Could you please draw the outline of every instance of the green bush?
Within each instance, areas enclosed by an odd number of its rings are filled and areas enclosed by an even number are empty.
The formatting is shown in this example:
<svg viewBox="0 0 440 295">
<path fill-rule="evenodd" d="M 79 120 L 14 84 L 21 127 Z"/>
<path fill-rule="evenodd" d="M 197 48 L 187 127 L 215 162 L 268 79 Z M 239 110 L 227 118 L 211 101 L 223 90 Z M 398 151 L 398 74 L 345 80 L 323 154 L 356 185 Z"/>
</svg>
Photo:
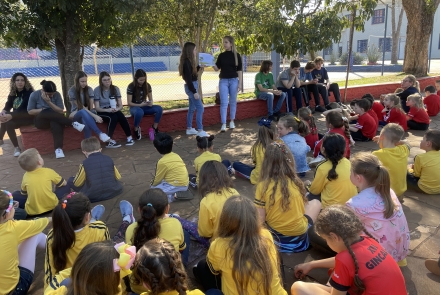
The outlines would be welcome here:
<svg viewBox="0 0 440 295">
<path fill-rule="evenodd" d="M 356 52 L 354 52 L 353 55 L 354 58 L 353 63 L 355 65 L 361 65 L 362 63 L 365 59 L 362 55 Z M 348 52 L 342 54 L 339 60 L 341 65 L 347 65 L 348 53 Z"/>
<path fill-rule="evenodd" d="M 382 54 L 378 48 L 373 44 L 374 45 L 368 46 L 368 48 L 366 53 L 367 55 L 369 64 L 370 63 L 377 63 L 377 62 L 380 58 L 382 55 Z"/>
</svg>

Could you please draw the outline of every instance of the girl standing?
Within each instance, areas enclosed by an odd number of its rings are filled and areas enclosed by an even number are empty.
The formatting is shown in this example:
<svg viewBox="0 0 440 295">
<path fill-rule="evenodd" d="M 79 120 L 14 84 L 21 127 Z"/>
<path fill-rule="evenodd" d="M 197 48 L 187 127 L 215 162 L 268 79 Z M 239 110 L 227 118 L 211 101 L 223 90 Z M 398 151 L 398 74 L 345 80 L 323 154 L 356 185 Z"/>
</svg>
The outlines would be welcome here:
<svg viewBox="0 0 440 295">
<path fill-rule="evenodd" d="M 298 110 L 298 117 L 302 120 L 307 124 L 310 131 L 310 133 L 304 137 L 308 146 L 312 149 L 314 149 L 316 143 L 320 138 L 319 139 L 320 134 L 318 134 L 317 127 L 315 122 L 315 118 L 313 116 L 310 108 L 308 107 L 303 107 Z"/>
<path fill-rule="evenodd" d="M 234 130 L 235 126 L 234 121 L 235 119 L 237 103 L 237 93 L 241 90 L 242 74 L 242 60 L 240 54 L 237 53 L 233 37 L 229 36 L 225 36 L 223 39 L 223 46 L 225 50 L 224 52 L 220 53 L 217 59 L 216 64 L 213 68 L 216 71 L 220 70 L 220 76 L 219 87 L 220 99 L 221 103 L 220 106 L 221 124 L 222 122 L 221 132 L 226 132 L 226 124 L 228 104 L 230 105 L 230 121 L 229 128 Z"/>
<path fill-rule="evenodd" d="M 103 119 L 103 121 L 108 123 L 108 131 L 107 133 L 110 138 L 112 137 L 117 124 L 118 123 L 120 124 L 127 138 L 126 146 L 130 146 L 134 144 L 134 141 L 132 137 L 129 124 L 125 116 L 121 111 L 123 107 L 121 99 L 121 94 L 119 88 L 113 84 L 109 73 L 104 71 L 99 74 L 99 86 L 94 89 L 94 105 L 98 115 Z M 118 148 L 122 146 L 112 139 L 111 139 L 106 146 L 108 148 Z"/>
<path fill-rule="evenodd" d="M 191 42 L 185 42 L 180 58 L 179 69 L 179 74 L 185 82 L 185 92 L 188 96 L 189 100 L 189 107 L 187 117 L 187 127 L 186 134 L 188 135 L 209 136 L 203 129 L 203 118 L 204 108 L 202 100 L 198 92 L 198 76 L 203 74 L 204 69 L 198 65 L 197 58 L 197 49 L 195 44 Z M 197 131 L 192 126 L 194 111 L 197 111 L 196 119 Z"/>
<path fill-rule="evenodd" d="M 159 132 L 158 125 L 162 116 L 163 110 L 161 106 L 157 105 L 153 105 L 152 90 L 151 85 L 147 81 L 147 76 L 146 72 L 142 69 L 138 69 L 135 73 L 133 80 L 133 82 L 128 85 L 127 90 L 127 105 L 130 106 L 130 113 L 134 118 L 134 132 L 136 140 L 140 140 L 142 136 L 140 125 L 142 118 L 146 115 L 154 115 L 154 122 L 149 131 L 153 136 L 150 136 L 150 140 L 154 140 L 154 136 L 156 134 Z"/>
<path fill-rule="evenodd" d="M 406 115 L 400 103 L 401 101 L 397 95 L 393 94 L 387 94 L 384 99 L 384 104 L 385 108 L 382 111 L 383 116 L 383 120 L 379 120 L 379 125 L 383 126 L 389 123 L 395 123 L 400 125 L 406 132 L 407 128 L 407 120 Z"/>
<path fill-rule="evenodd" d="M 298 281 L 291 286 L 291 294 L 295 295 L 364 294 L 384 294 L 403 295 L 407 294 L 403 275 L 397 264 L 387 252 L 366 230 L 363 224 L 350 209 L 340 205 L 335 205 L 325 209 L 319 214 L 315 226 L 317 231 L 326 241 L 329 247 L 338 254 L 334 257 L 321 260 L 313 261 L 295 266 L 294 270 L 296 278 L 301 279 L 313 269 L 318 268 L 335 268 L 329 282 L 330 286 Z"/>
<path fill-rule="evenodd" d="M 311 149 L 307 144 L 304 138 L 309 132 L 308 125 L 303 121 L 296 117 L 292 115 L 288 115 L 280 118 L 280 119 L 277 125 L 278 135 L 283 142 L 285 143 L 292 153 L 295 160 L 296 173 L 301 177 L 305 176 L 306 172 L 310 170 L 310 168 L 307 163 L 307 154 Z"/>
<path fill-rule="evenodd" d="M 24 73 L 15 73 L 11 78 L 9 86 L 9 94 L 3 110 L 0 113 L 0 145 L 3 145 L 3 138 L 6 132 L 7 132 L 10 139 L 14 147 L 14 157 L 18 157 L 21 153 L 16 134 L 14 130 L 23 126 L 32 125 L 34 121 L 34 116 L 28 114 L 27 109 L 30 95 L 34 91 L 33 87 Z"/>
<path fill-rule="evenodd" d="M 361 221 L 365 227 L 400 266 L 406 266 L 406 257 L 409 250 L 410 236 L 407 221 L 401 205 L 395 193 L 390 187 L 390 178 L 387 169 L 381 163 L 377 157 L 368 153 L 358 153 L 351 161 L 352 168 L 350 178 L 351 182 L 359 189 L 359 194 L 350 199 L 346 204 L 357 216 Z"/>
<path fill-rule="evenodd" d="M 408 96 L 406 103 L 406 105 L 410 108 L 408 113 L 406 117 L 407 119 L 407 123 L 408 129 L 417 130 L 428 130 L 430 122 L 429 116 L 424 107 L 423 100 L 419 93 Z"/>
<path fill-rule="evenodd" d="M 413 75 L 408 75 L 402 80 L 401 84 L 401 88 L 404 90 L 400 92 L 397 92 L 396 90 L 398 98 L 400 99 L 400 103 L 403 109 L 406 114 L 409 110 L 409 107 L 406 105 L 407 97 L 413 94 L 420 93 L 420 85 L 415 76 Z"/>
<path fill-rule="evenodd" d="M 283 143 L 277 142 L 273 142 L 267 147 L 263 163 L 263 167 L 256 190 L 256 193 L 254 202 L 257 208 L 260 218 L 261 223 L 266 224 L 273 236 L 275 245 L 277 245 L 280 252 L 298 252 L 305 251 L 309 247 L 308 228 L 312 226 L 321 208 L 321 203 L 317 200 L 313 200 L 309 202 L 305 196 L 306 192 L 304 185 L 295 172 L 295 161 L 293 155 Z"/>
<path fill-rule="evenodd" d="M 75 76 L 74 81 L 74 85 L 69 89 L 68 94 L 71 104 L 71 112 L 69 118 L 73 119 L 73 120 L 84 124 L 84 137 L 87 138 L 91 137 L 91 131 L 94 130 L 95 134 L 99 136 L 100 140 L 104 142 L 109 142 L 110 138 L 107 134 L 103 132 L 97 127 L 96 123 L 101 123 L 103 122 L 102 118 L 91 111 L 94 105 L 94 93 L 92 88 L 87 85 L 87 74 L 82 71 L 78 71 Z"/>
</svg>

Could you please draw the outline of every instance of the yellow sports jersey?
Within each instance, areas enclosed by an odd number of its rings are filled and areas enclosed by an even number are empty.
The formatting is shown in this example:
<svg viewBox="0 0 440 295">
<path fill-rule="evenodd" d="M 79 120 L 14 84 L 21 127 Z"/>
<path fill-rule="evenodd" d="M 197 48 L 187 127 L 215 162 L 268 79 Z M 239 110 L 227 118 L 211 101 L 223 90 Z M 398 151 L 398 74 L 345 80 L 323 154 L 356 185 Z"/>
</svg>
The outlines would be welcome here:
<svg viewBox="0 0 440 295">
<path fill-rule="evenodd" d="M 201 295 L 205 294 L 201 291 L 197 289 L 190 291 L 186 291 L 186 294 L 189 295 Z M 171 291 L 159 293 L 159 295 L 176 295 L 180 294 L 178 292 L 174 290 L 175 291 Z M 141 293 L 141 295 L 151 295 L 151 292 L 143 292 L 145 293 Z"/>
<path fill-rule="evenodd" d="M 151 185 L 155 186 L 159 184 L 164 180 L 169 184 L 176 186 L 188 186 L 189 182 L 188 173 L 185 164 L 179 155 L 173 152 L 161 156 L 163 157 L 157 162 L 156 173 L 153 180 Z"/>
<path fill-rule="evenodd" d="M 252 171 L 250 177 L 250 182 L 255 185 L 258 181 L 264 158 L 265 150 L 260 143 L 255 149 L 255 153 L 252 153 L 252 158 L 255 165 L 255 167 Z"/>
<path fill-rule="evenodd" d="M 221 158 L 219 154 L 213 153 L 209 151 L 205 151 L 196 158 L 195 158 L 194 162 L 194 166 L 196 171 L 197 182 L 198 184 L 199 174 L 200 170 L 204 163 L 211 160 L 221 162 Z"/>
<path fill-rule="evenodd" d="M 213 274 L 221 274 L 221 289 L 224 295 L 234 295 L 239 294 L 232 275 L 232 269 L 233 265 L 232 256 L 233 255 L 230 251 L 229 245 L 231 238 L 217 238 L 212 242 L 208 252 L 206 260 L 210 269 Z M 281 283 L 279 273 L 279 267 L 277 263 L 277 259 L 278 255 L 276 247 L 273 242 L 272 236 L 268 230 L 262 228 L 261 234 L 267 241 L 269 245 L 269 256 L 272 264 L 273 276 L 271 279 L 270 294 L 277 295 L 287 295 L 287 293 L 284 289 Z M 256 280 L 251 281 L 244 293 L 248 295 L 253 295 L 260 294 L 263 292 L 256 292 L 261 285 L 259 275 L 257 274 Z"/>
<path fill-rule="evenodd" d="M 414 162 L 414 176 L 419 177 L 418 185 L 421 190 L 428 194 L 440 194 L 440 151 L 435 151 L 433 150 L 416 156 Z"/>
<path fill-rule="evenodd" d="M 34 170 L 26 172 L 23 177 L 21 187 L 21 193 L 28 196 L 25 205 L 26 212 L 30 215 L 38 215 L 53 210 L 59 201 L 53 190 L 53 185 L 60 187 L 64 183 L 64 179 L 52 169 L 42 167 Z"/>
<path fill-rule="evenodd" d="M 60 287 L 61 282 L 66 279 L 70 277 L 72 268 L 70 267 L 59 272 L 59 273 L 52 277 L 52 279 L 48 284 L 44 291 L 44 295 L 51 294 L 66 294 L 64 293 L 56 293 L 59 292 L 63 292 L 63 290 L 59 290 L 63 287 Z"/>
<path fill-rule="evenodd" d="M 86 173 L 82 163 L 81 165 L 80 163 L 79 169 L 75 177 L 74 178 L 73 183 L 76 187 L 80 187 L 83 186 L 86 180 Z M 120 180 L 121 178 L 121 176 L 119 172 L 115 166 L 114 165 L 114 169 L 115 179 Z"/>
<path fill-rule="evenodd" d="M 96 221 L 86 225 L 85 227 L 75 232 L 75 241 L 72 247 L 66 251 L 67 261 L 65 268 L 72 267 L 73 263 L 82 249 L 87 245 L 91 243 L 109 240 L 110 238 L 108 230 L 105 224 L 101 221 Z M 53 279 L 53 277 L 59 272 L 55 269 L 54 264 L 52 251 L 53 235 L 53 230 L 50 230 L 48 235 L 46 244 L 45 267 L 45 275 L 44 286 L 46 289 L 48 285 Z"/>
<path fill-rule="evenodd" d="M 0 224 L 0 263 L 1 267 L 0 276 L 0 294 L 9 294 L 16 286 L 19 280 L 20 275 L 18 265 L 19 265 L 18 246 L 21 243 L 25 240 L 35 235 L 40 233 L 45 229 L 49 222 L 49 218 L 39 218 L 41 219 L 29 220 L 19 220 L 21 221 L 9 220 Z"/>
<path fill-rule="evenodd" d="M 391 188 L 395 192 L 397 196 L 401 196 L 407 189 L 406 177 L 408 161 L 408 157 L 410 153 L 410 146 L 406 144 L 402 144 L 391 148 L 383 148 L 379 150 L 371 152 L 372 154 L 378 157 L 382 164 L 382 165 L 386 167 L 389 173 Z"/>
<path fill-rule="evenodd" d="M 257 207 L 265 209 L 266 213 L 266 221 L 268 225 L 276 231 L 286 236 L 298 236 L 304 234 L 308 228 L 308 222 L 306 217 L 304 216 L 305 212 L 304 202 L 298 188 L 293 181 L 289 181 L 288 186 L 290 204 L 288 211 L 283 211 L 281 203 L 282 201 L 281 185 L 279 183 L 274 198 L 274 202 L 271 206 L 270 195 L 274 187 L 274 183 L 272 180 L 266 191 L 263 191 L 264 187 L 264 183 L 262 182 L 258 183 L 254 202 Z"/>
<path fill-rule="evenodd" d="M 224 188 L 221 192 L 217 193 L 213 192 L 206 195 L 200 202 L 200 206 L 198 224 L 198 232 L 200 236 L 210 238 L 214 236 L 214 232 L 217 226 L 220 215 L 224 204 L 229 197 L 240 194 L 235 189 L 231 188 L 228 189 Z"/>
<path fill-rule="evenodd" d="M 328 180 L 327 176 L 332 167 L 331 161 L 327 160 L 317 166 L 314 179 L 309 189 L 312 194 L 317 195 L 321 194 L 321 200 L 322 208 L 336 204 L 344 205 L 351 198 L 357 194 L 357 190 L 350 180 L 351 164 L 349 160 L 344 157 L 341 159 L 336 167 L 337 179 L 332 180 Z"/>
</svg>

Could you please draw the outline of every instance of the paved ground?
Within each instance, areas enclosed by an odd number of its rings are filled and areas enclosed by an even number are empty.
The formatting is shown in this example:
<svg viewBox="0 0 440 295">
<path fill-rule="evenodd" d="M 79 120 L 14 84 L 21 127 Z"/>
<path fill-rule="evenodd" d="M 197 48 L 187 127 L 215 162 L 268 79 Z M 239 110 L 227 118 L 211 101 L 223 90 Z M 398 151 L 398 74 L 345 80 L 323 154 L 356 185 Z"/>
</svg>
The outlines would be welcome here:
<svg viewBox="0 0 440 295">
<path fill-rule="evenodd" d="M 402 269 L 409 294 L 413 295 L 420 294 L 426 295 L 433 294 L 439 294 L 440 278 L 429 273 L 424 266 L 424 258 L 436 258 L 440 249 L 440 196 L 436 195 L 429 196 L 406 192 L 403 206 L 411 232 L 410 254 L 408 258 L 408 266 Z M 149 140 L 143 139 L 134 146 L 111 150 L 104 150 L 105 154 L 111 156 L 122 175 L 125 188 L 123 193 L 119 197 L 102 203 L 107 208 L 102 220 L 106 222 L 112 235 L 116 233 L 117 229 L 121 222 L 121 217 L 119 211 L 119 201 L 124 199 L 136 204 L 138 198 L 143 191 L 147 189 L 154 172 L 155 164 L 160 157 Z M 219 153 L 225 159 L 245 161 L 250 162 L 249 150 L 256 137 L 257 119 L 249 119 L 235 123 L 238 127 L 232 132 L 218 133 L 215 140 L 215 152 Z M 11 156 L 13 148 L 9 140 L 6 140 L 4 145 L 0 148 L 0 189 L 15 190 L 19 188 L 23 171 L 19 168 L 16 158 Z M 77 151 L 66 152 L 66 158 L 57 161 L 52 154 L 44 156 L 46 166 L 54 169 L 66 178 L 75 174 L 79 163 L 85 158 L 78 149 Z M 194 137 L 187 137 L 182 131 L 171 134 L 175 140 L 174 150 L 182 157 L 187 165 L 189 172 L 194 172 L 192 165 L 197 153 Z M 284 267 L 286 274 L 286 286 L 288 290 L 294 280 L 292 269 L 296 264 L 315 259 L 323 258 L 327 256 L 313 248 L 305 252 L 289 255 L 283 255 Z M 190 201 L 172 203 L 171 210 L 186 218 L 192 219 L 198 216 L 198 196 L 194 200 Z M 43 269 L 43 252 L 38 252 L 35 280 L 28 294 L 42 294 Z M 254 188 L 250 183 L 242 179 L 235 179 L 234 183 L 238 191 L 246 197 L 253 198 Z M 415 154 L 423 152 L 418 148 L 422 132 L 408 132 L 407 137 L 413 148 L 410 157 L 410 164 Z M 328 279 L 326 270 L 315 270 L 310 273 L 310 279 L 324 283 Z M 359 151 L 371 151 L 378 148 L 373 142 L 359 143 L 352 149 L 352 153 Z M 190 260 L 195 261 L 202 257 L 203 253 L 194 241 L 191 245 L 192 254 Z M 436 117 L 431 124 L 431 128 L 440 128 L 440 117 Z M 206 131 L 216 134 L 220 126 L 213 126 Z M 319 121 L 319 128 L 324 131 L 324 121 L 320 116 Z M 311 171 L 307 173 L 307 179 L 312 179 L 314 173 Z"/>
</svg>

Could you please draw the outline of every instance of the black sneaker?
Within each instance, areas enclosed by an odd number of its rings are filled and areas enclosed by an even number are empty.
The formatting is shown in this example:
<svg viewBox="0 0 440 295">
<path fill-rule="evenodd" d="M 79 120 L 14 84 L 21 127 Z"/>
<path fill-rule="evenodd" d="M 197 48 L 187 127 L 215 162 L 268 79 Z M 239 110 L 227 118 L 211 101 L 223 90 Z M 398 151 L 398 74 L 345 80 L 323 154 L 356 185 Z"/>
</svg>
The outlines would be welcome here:
<svg viewBox="0 0 440 295">
<path fill-rule="evenodd" d="M 134 130 L 134 136 L 136 140 L 140 140 L 142 138 L 141 129 L 139 126 L 137 130 Z"/>
<path fill-rule="evenodd" d="M 106 146 L 106 148 L 117 148 L 121 147 L 121 145 L 117 143 L 117 142 L 112 139 L 111 139 Z"/>
<path fill-rule="evenodd" d="M 328 110 L 331 110 L 332 108 L 330 105 L 331 104 L 329 104 L 324 107 Z"/>
<path fill-rule="evenodd" d="M 315 107 L 315 111 L 320 112 L 324 112 L 327 110 L 325 108 L 319 105 Z"/>
<path fill-rule="evenodd" d="M 156 135 L 160 132 L 158 128 L 159 127 L 155 128 L 154 128 L 152 124 L 152 128 L 154 129 L 155 135 Z"/>
</svg>

